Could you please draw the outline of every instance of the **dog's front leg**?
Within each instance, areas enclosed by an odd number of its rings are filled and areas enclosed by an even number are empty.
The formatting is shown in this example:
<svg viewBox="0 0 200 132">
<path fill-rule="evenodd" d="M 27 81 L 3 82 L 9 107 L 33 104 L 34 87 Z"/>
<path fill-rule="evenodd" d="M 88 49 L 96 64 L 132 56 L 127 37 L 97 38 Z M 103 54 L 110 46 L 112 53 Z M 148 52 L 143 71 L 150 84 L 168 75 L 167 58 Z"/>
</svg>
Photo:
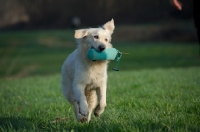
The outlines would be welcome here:
<svg viewBox="0 0 200 132">
<path fill-rule="evenodd" d="M 74 84 L 73 86 L 74 98 L 75 100 L 78 104 L 79 110 L 79 114 L 80 114 L 85 118 L 87 118 L 89 112 L 88 107 L 87 101 L 85 95 L 85 89 L 86 85 L 82 84 Z M 81 121 L 82 120 L 84 119 L 77 119 Z"/>
<path fill-rule="evenodd" d="M 94 114 L 97 118 L 98 117 L 103 113 L 106 106 L 106 85 L 105 85 L 102 87 L 97 89 L 98 103 L 97 107 L 95 109 Z"/>
</svg>

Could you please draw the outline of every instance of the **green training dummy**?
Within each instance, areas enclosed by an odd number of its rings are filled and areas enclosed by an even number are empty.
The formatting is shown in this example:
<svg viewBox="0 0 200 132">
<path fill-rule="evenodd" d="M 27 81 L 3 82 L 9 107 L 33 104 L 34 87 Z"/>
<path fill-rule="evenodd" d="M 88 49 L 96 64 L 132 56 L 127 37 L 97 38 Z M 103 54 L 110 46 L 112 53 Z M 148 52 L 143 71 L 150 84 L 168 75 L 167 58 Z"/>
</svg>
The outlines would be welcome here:
<svg viewBox="0 0 200 132">
<path fill-rule="evenodd" d="M 118 62 L 115 68 L 113 68 L 113 70 L 118 71 L 119 71 L 118 69 L 118 65 L 120 61 L 122 54 L 121 52 L 114 48 L 110 48 L 106 49 L 101 52 L 99 52 L 93 48 L 89 49 L 87 53 L 87 57 L 88 59 L 93 61 L 100 60 L 114 60 L 118 61 Z"/>
</svg>

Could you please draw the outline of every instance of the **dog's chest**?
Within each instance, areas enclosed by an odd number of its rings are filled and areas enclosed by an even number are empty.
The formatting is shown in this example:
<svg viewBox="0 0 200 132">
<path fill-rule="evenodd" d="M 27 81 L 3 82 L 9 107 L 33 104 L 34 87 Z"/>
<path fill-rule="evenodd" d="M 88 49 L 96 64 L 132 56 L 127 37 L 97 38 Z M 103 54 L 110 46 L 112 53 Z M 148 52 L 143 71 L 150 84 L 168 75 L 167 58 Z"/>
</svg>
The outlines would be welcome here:
<svg viewBox="0 0 200 132">
<path fill-rule="evenodd" d="M 106 72 L 105 71 L 101 69 L 102 70 L 93 69 L 89 71 L 90 73 L 88 77 L 89 83 L 87 85 L 86 89 L 88 90 L 95 89 L 100 87 L 105 83 L 106 83 L 105 79 L 106 81 Z"/>
</svg>

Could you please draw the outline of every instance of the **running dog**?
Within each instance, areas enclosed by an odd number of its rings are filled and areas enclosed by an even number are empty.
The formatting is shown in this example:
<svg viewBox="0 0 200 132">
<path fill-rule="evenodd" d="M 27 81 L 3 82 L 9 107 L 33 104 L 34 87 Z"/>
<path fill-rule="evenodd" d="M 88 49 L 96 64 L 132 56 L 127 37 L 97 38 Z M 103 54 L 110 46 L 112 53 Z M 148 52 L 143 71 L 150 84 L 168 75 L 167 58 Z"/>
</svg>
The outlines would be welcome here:
<svg viewBox="0 0 200 132">
<path fill-rule="evenodd" d="M 76 50 L 68 56 L 64 63 L 62 67 L 62 90 L 64 95 L 69 102 L 73 105 L 75 114 L 78 121 L 83 122 L 90 122 L 91 116 L 94 110 L 94 114 L 97 118 L 103 113 L 106 106 L 106 100 L 107 78 L 107 68 L 109 61 L 105 60 L 89 60 L 87 57 L 87 52 L 90 48 L 94 48 L 96 50 L 100 52 L 104 51 L 107 48 L 112 48 L 111 40 L 111 36 L 115 27 L 114 24 L 114 19 L 106 23 L 101 27 L 76 30 L 74 36 L 78 45 Z"/>
</svg>

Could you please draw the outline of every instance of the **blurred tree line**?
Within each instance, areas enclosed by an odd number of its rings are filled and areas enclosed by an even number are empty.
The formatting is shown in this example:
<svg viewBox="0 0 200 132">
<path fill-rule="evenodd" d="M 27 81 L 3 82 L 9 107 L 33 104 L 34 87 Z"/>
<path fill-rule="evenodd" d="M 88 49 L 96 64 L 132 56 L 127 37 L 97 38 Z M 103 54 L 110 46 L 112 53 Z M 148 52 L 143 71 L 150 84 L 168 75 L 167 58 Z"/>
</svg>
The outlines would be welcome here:
<svg viewBox="0 0 200 132">
<path fill-rule="evenodd" d="M 170 19 L 192 19 L 192 0 L 180 0 L 183 4 L 183 11 L 178 11 L 173 7 L 171 5 L 169 0 L 153 0 L 149 1 L 145 0 L 92 0 L 0 0 L 0 28 L 11 27 L 18 27 L 26 29 L 45 28 L 66 28 L 71 26 L 71 22 L 72 18 L 76 16 L 81 19 L 82 25 L 86 26 L 96 26 L 105 22 L 113 18 L 117 24 L 131 24 L 146 23 L 158 21 L 164 21 Z"/>
</svg>

